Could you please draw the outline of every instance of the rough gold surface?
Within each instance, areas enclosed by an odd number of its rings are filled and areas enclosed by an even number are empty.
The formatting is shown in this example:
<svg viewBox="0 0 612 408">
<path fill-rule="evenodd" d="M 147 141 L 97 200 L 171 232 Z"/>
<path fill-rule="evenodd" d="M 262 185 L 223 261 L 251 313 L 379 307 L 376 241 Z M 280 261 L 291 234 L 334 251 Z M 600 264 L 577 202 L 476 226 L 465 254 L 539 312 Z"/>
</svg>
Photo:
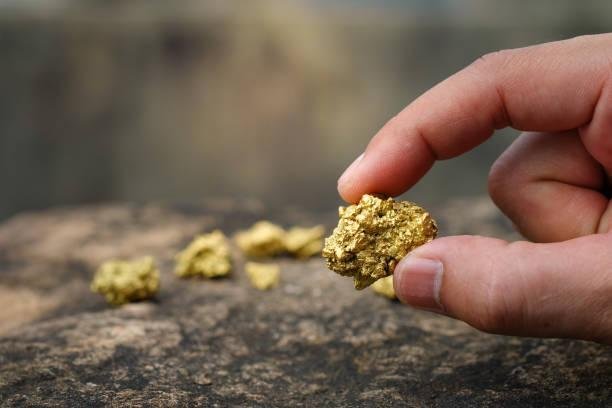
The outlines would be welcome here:
<svg viewBox="0 0 612 408">
<path fill-rule="evenodd" d="M 323 226 L 319 225 L 320 226 L 309 227 L 293 227 L 287 231 L 284 241 L 287 252 L 298 258 L 306 258 L 320 254 L 323 247 L 323 239 L 325 231 Z"/>
<path fill-rule="evenodd" d="M 210 233 L 198 236 L 181 252 L 176 257 L 176 264 L 175 273 L 179 276 L 184 277 L 199 276 L 209 278 L 223 277 L 229 274 L 231 270 L 231 266 L 230 249 L 225 235 L 218 229 Z"/>
<path fill-rule="evenodd" d="M 250 229 L 237 233 L 235 239 L 238 246 L 248 257 L 259 258 L 274 257 L 285 253 L 297 258 L 306 258 L 320 254 L 323 247 L 323 238 L 325 230 L 323 226 L 305 227 L 293 227 L 287 231 L 281 227 L 268 221 L 258 221 Z"/>
<path fill-rule="evenodd" d="M 326 259 L 328 268 L 344 276 L 353 276 L 355 289 L 363 289 L 378 279 L 391 275 L 398 261 L 415 248 L 432 240 L 437 234 L 437 224 L 424 209 L 411 202 L 397 202 L 391 198 L 385 199 L 370 195 L 364 195 L 358 204 L 339 208 L 340 220 L 332 235 L 326 239 L 322 254 Z"/>
<path fill-rule="evenodd" d="M 159 289 L 159 273 L 151 256 L 132 261 L 112 260 L 103 263 L 96 272 L 90 287 L 92 291 L 102 294 L 110 304 L 117 305 L 121 305 L 129 302 L 147 299 L 155 295 Z"/>
<path fill-rule="evenodd" d="M 252 286 L 260 290 L 267 290 L 278 286 L 280 278 L 280 267 L 275 264 L 267 264 L 252 262 L 247 262 L 245 266 L 245 270 Z"/>
<path fill-rule="evenodd" d="M 379 279 L 372 283 L 371 287 L 376 294 L 386 297 L 390 299 L 397 299 L 394 289 L 393 282 L 393 276 L 391 275 L 386 277 Z"/>
<path fill-rule="evenodd" d="M 268 221 L 259 221 L 248 230 L 240 232 L 236 235 L 235 239 L 237 244 L 242 251 L 249 256 L 258 258 L 275 256 L 280 254 L 285 251 L 285 233 L 284 229 Z"/>
</svg>

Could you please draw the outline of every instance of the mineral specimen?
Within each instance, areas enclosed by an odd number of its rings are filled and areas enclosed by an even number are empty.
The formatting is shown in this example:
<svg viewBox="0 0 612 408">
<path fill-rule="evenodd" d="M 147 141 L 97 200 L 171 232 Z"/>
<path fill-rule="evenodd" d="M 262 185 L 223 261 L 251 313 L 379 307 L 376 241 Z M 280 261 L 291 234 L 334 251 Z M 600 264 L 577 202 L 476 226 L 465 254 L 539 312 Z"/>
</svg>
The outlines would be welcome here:
<svg viewBox="0 0 612 408">
<path fill-rule="evenodd" d="M 266 221 L 259 221 L 248 230 L 239 232 L 235 238 L 237 244 L 244 253 L 250 257 L 257 258 L 274 257 L 285 253 L 297 258 L 307 258 L 319 254 L 323 247 L 324 226 L 304 227 L 294 227 L 286 231 L 281 227 L 270 222 Z"/>
<path fill-rule="evenodd" d="M 284 229 L 268 221 L 260 221 L 255 224 L 248 230 L 240 232 L 236 235 L 236 242 L 242 251 L 249 256 L 258 258 L 275 256 L 280 254 L 285 251 L 285 233 Z"/>
<path fill-rule="evenodd" d="M 198 236 L 181 252 L 176 257 L 176 265 L 175 272 L 178 276 L 183 277 L 199 276 L 209 278 L 214 278 L 226 276 L 230 273 L 231 269 L 230 249 L 225 235 L 220 230 L 216 230 L 210 233 Z"/>
<path fill-rule="evenodd" d="M 246 262 L 245 269 L 246 273 L 253 287 L 254 287 L 260 290 L 267 290 L 275 287 L 278 285 L 280 276 L 280 269 L 278 265 L 274 264 L 267 264 L 251 262 Z"/>
<path fill-rule="evenodd" d="M 385 199 L 370 195 L 364 195 L 358 204 L 339 208 L 340 220 L 332 235 L 325 240 L 325 245 L 322 253 L 330 269 L 341 275 L 353 277 L 355 288 L 360 290 L 368 286 L 378 279 L 391 275 L 400 259 L 415 248 L 432 240 L 437 234 L 437 224 L 424 209 L 410 202 L 397 202 L 391 198 Z"/>
<path fill-rule="evenodd" d="M 311 228 L 297 227 L 292 228 L 285 234 L 284 242 L 286 250 L 293 256 L 300 258 L 308 258 L 312 256 L 320 254 L 323 247 L 324 226 L 316 226 Z"/>
<path fill-rule="evenodd" d="M 117 305 L 121 305 L 129 302 L 147 299 L 155 295 L 159 289 L 159 273 L 152 258 L 145 257 L 134 261 L 112 260 L 103 263 L 96 272 L 90 287 L 92 291 L 102 294 L 110 304 Z"/>
<path fill-rule="evenodd" d="M 372 283 L 371 287 L 376 294 L 386 297 L 393 300 L 397 298 L 394 290 L 393 281 L 393 277 L 392 275 L 380 279 Z"/>
</svg>

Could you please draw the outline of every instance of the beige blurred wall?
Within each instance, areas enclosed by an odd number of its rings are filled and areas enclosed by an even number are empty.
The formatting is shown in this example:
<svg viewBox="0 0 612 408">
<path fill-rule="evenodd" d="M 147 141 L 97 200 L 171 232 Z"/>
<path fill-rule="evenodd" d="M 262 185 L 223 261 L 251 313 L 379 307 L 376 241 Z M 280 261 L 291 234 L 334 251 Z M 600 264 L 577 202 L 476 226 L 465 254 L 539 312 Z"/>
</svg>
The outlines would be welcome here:
<svg viewBox="0 0 612 408">
<path fill-rule="evenodd" d="M 610 29 L 612 21 L 610 2 L 538 2 L 438 1 L 431 7 L 421 1 L 383 7 L 384 2 L 249 1 L 201 2 L 26 2 L 0 8 L 0 49 L 4 56 L 0 69 L 0 179 L 4 187 L 0 207 L 0 219 L 23 209 L 109 200 L 190 202 L 217 196 L 254 197 L 274 207 L 296 204 L 320 211 L 337 205 L 335 186 L 337 175 L 365 146 L 368 140 L 384 122 L 423 91 L 486 52 Z M 508 131 L 461 159 L 442 163 L 408 196 L 427 205 L 453 196 L 484 193 L 487 168 L 513 137 Z"/>
</svg>

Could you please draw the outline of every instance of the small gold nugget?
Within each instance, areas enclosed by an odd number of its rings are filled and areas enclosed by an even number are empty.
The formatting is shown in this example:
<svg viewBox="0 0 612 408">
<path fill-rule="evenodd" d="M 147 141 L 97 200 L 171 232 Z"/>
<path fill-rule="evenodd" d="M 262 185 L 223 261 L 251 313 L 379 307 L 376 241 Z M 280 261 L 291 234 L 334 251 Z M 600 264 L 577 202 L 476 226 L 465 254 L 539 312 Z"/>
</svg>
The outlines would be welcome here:
<svg viewBox="0 0 612 408">
<path fill-rule="evenodd" d="M 312 256 L 320 254 L 323 246 L 324 227 L 319 225 L 311 228 L 298 227 L 294 227 L 287 231 L 284 241 L 286 249 L 290 254 L 298 258 L 308 258 Z"/>
<path fill-rule="evenodd" d="M 397 202 L 391 198 L 385 199 L 370 195 L 364 195 L 358 204 L 339 208 L 340 220 L 332 235 L 325 240 L 325 244 L 322 254 L 326 259 L 327 267 L 341 275 L 353 277 L 355 288 L 360 290 L 368 286 L 378 279 L 391 275 L 398 261 L 415 248 L 434 239 L 437 233 L 436 223 L 424 209 L 411 202 Z"/>
<path fill-rule="evenodd" d="M 218 229 L 208 234 L 199 235 L 181 252 L 176 257 L 176 265 L 175 272 L 178 276 L 183 277 L 199 276 L 209 278 L 214 278 L 226 276 L 230 273 L 231 269 L 230 249 L 225 235 Z"/>
<path fill-rule="evenodd" d="M 274 264 L 267 264 L 251 262 L 247 262 L 245 266 L 245 271 L 253 287 L 254 287 L 260 290 L 266 290 L 274 288 L 278 285 L 280 278 L 280 269 L 278 265 Z"/>
<path fill-rule="evenodd" d="M 371 287 L 376 294 L 386 297 L 393 300 L 397 298 L 395 292 L 393 284 L 393 277 L 392 275 L 380 279 L 372 283 Z"/>
<path fill-rule="evenodd" d="M 102 294 L 110 304 L 117 305 L 121 305 L 129 302 L 147 299 L 152 297 L 159 291 L 159 273 L 151 256 L 132 261 L 112 260 L 103 263 L 96 272 L 90 287 L 92 291 Z"/>
<path fill-rule="evenodd" d="M 248 230 L 240 232 L 235 237 L 237 243 L 241 250 L 249 256 L 258 258 L 271 257 L 278 255 L 285 251 L 285 233 L 284 229 L 268 221 L 259 221 Z"/>
</svg>

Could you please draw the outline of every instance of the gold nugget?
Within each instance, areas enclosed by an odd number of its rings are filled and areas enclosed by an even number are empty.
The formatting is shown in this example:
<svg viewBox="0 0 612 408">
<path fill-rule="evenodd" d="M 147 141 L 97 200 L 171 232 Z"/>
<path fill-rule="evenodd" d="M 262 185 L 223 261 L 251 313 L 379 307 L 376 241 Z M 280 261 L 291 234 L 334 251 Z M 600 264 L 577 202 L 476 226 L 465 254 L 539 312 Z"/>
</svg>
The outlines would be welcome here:
<svg viewBox="0 0 612 408">
<path fill-rule="evenodd" d="M 249 256 L 259 258 L 276 256 L 285 251 L 285 233 L 284 229 L 268 221 L 260 221 L 255 224 L 248 230 L 240 232 L 235 237 L 237 243 L 241 250 Z"/>
<path fill-rule="evenodd" d="M 397 202 L 391 198 L 385 199 L 370 195 L 364 195 L 358 204 L 339 208 L 340 220 L 332 235 L 325 240 L 325 245 L 322 253 L 330 269 L 341 275 L 353 277 L 355 288 L 360 290 L 368 286 L 378 279 L 391 275 L 398 261 L 415 248 L 434 239 L 437 233 L 436 223 L 424 209 L 411 202 Z"/>
<path fill-rule="evenodd" d="M 324 227 L 319 225 L 311 228 L 297 227 L 293 227 L 286 233 L 284 242 L 287 252 L 298 258 L 307 258 L 321 253 L 323 246 Z"/>
<path fill-rule="evenodd" d="M 96 272 L 90 287 L 92 291 L 102 294 L 110 304 L 117 305 L 121 305 L 129 302 L 147 299 L 152 297 L 159 291 L 159 273 L 151 256 L 133 261 L 111 260 L 103 263 Z"/>
<path fill-rule="evenodd" d="M 379 279 L 372 283 L 371 287 L 376 294 L 386 297 L 393 300 L 397 298 L 395 292 L 393 284 L 393 275 Z"/>
<path fill-rule="evenodd" d="M 223 277 L 229 274 L 231 270 L 231 266 L 230 249 L 225 235 L 220 230 L 216 230 L 208 234 L 199 235 L 181 252 L 176 257 L 176 265 L 175 272 L 178 276 L 183 277 L 199 276 L 209 278 Z"/>
<path fill-rule="evenodd" d="M 280 269 L 278 265 L 274 264 L 267 264 L 251 262 L 246 262 L 245 269 L 246 273 L 253 287 L 254 287 L 260 290 L 267 290 L 275 287 L 278 285 L 280 276 Z"/>
</svg>

